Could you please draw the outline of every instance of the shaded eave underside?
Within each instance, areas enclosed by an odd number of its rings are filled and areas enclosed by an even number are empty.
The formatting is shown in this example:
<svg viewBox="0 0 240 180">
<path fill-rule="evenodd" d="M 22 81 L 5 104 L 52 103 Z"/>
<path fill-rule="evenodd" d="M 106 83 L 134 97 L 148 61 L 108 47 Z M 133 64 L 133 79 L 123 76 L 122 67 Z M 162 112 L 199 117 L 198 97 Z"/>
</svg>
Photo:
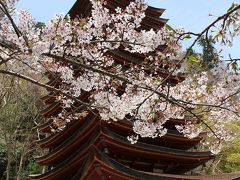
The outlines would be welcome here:
<svg viewBox="0 0 240 180">
<path fill-rule="evenodd" d="M 106 145 L 110 147 L 109 149 L 121 150 L 122 153 L 132 153 L 135 155 L 148 157 L 152 159 L 165 159 L 166 156 L 173 161 L 180 163 L 183 161 L 188 162 L 198 162 L 208 160 L 213 158 L 213 155 L 209 152 L 193 152 L 182 150 L 175 149 L 154 145 L 139 142 L 133 145 L 131 145 L 127 139 L 117 134 L 106 128 L 102 128 L 101 123 L 95 120 L 97 118 L 93 116 L 90 119 L 89 117 L 87 122 L 86 120 L 83 125 L 78 129 L 80 130 L 74 133 L 66 139 L 59 145 L 50 153 L 44 156 L 37 158 L 37 161 L 42 164 L 58 162 L 63 158 L 63 159 L 74 151 L 79 148 L 80 145 L 87 141 L 92 137 L 101 137 Z M 93 142 L 97 142 L 94 139 Z"/>
<path fill-rule="evenodd" d="M 44 139 L 37 141 L 37 143 L 40 147 L 44 148 L 48 148 L 55 147 L 66 139 L 70 137 L 75 131 L 79 131 L 79 128 L 83 125 L 85 121 L 89 122 L 88 118 L 90 117 L 88 115 L 87 117 L 77 120 L 74 121 L 67 125 L 67 126 L 64 130 L 59 132 L 55 134 L 53 134 Z M 190 139 L 186 138 L 175 130 L 168 130 L 168 133 L 164 136 L 160 138 L 155 138 L 156 142 L 160 141 L 169 142 L 181 145 L 183 145 L 182 149 L 187 149 L 199 143 L 204 136 L 204 134 L 202 134 L 194 139 Z M 121 121 L 113 122 L 109 123 L 105 121 L 102 121 L 101 124 L 102 127 L 106 127 L 117 133 L 122 135 L 126 137 L 127 136 L 134 134 L 131 123 L 123 120 L 119 120 Z M 50 122 L 46 124 L 48 126 L 52 126 Z M 144 138 L 148 141 L 149 141 L 153 138 L 147 138 L 149 139 Z M 181 146 L 177 147 L 181 149 Z"/>
<path fill-rule="evenodd" d="M 223 179 L 228 180 L 240 177 L 240 172 L 225 174 L 209 176 L 196 176 L 178 175 L 164 174 L 152 173 L 144 172 L 132 169 L 125 166 L 110 158 L 106 155 L 97 149 L 93 146 L 91 146 L 89 155 L 85 161 L 81 163 L 81 165 L 76 172 L 71 172 L 72 180 L 85 179 L 95 180 L 94 176 L 98 179 L 102 177 L 109 177 L 110 174 L 116 180 L 133 180 L 137 179 L 152 180 L 162 180 L 193 179 L 198 180 L 196 179 L 213 180 L 219 180 Z M 29 177 L 32 179 L 36 179 L 40 180 L 47 179 L 49 180 L 58 179 L 59 177 L 64 178 L 64 174 L 61 170 L 69 169 L 73 168 L 72 163 L 69 163 L 69 166 L 62 169 L 55 169 L 42 175 L 34 175 Z"/>
</svg>

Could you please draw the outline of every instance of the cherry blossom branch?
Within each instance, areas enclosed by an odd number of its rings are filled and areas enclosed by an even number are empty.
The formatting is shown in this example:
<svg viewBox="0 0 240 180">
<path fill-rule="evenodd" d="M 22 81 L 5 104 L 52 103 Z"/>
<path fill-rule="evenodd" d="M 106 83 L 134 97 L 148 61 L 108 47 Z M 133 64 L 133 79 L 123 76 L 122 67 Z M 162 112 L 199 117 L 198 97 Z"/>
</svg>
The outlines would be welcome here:
<svg viewBox="0 0 240 180">
<path fill-rule="evenodd" d="M 17 34 L 18 37 L 22 36 L 22 34 L 20 30 L 18 28 L 10 14 L 7 8 L 5 3 L 0 0 L 0 6 L 1 4 L 0 8 L 3 13 L 5 13 L 6 17 L 7 16 L 11 23 L 14 29 L 16 34 Z"/>
<path fill-rule="evenodd" d="M 206 123 L 202 118 L 198 118 L 200 117 L 190 109 L 188 107 L 184 106 L 181 104 L 177 102 L 173 102 L 172 100 L 173 103 L 182 108 L 187 112 L 189 113 L 194 117 L 208 129 L 211 130 L 209 131 L 213 133 L 213 134 L 219 141 L 219 143 L 221 139 L 220 138 L 208 123 Z"/>
<path fill-rule="evenodd" d="M 77 98 L 73 96 L 68 94 L 69 93 L 65 93 L 61 90 L 56 88 L 40 82 L 36 80 L 22 74 L 7 70 L 0 70 L 1 75 L 2 74 L 6 74 L 9 75 L 14 76 L 27 81 L 44 88 L 61 94 L 69 98 L 74 100 L 74 101 L 78 102 L 84 106 L 88 107 L 99 108 L 104 108 L 102 107 L 91 105 L 91 103 L 88 103 L 84 102 Z"/>
<path fill-rule="evenodd" d="M 77 58 L 71 57 L 72 58 L 66 57 L 62 57 L 57 55 L 51 54 L 45 54 L 45 56 L 49 57 L 61 62 L 65 62 L 76 66 L 81 67 L 90 71 L 94 72 L 114 78 L 129 84 L 132 84 L 128 79 L 118 76 L 115 74 L 99 69 L 94 68 L 91 66 L 84 64 L 80 63 Z"/>
<path fill-rule="evenodd" d="M 188 35 L 199 36 L 201 35 L 198 33 L 191 32 L 187 32 L 181 33 L 181 34 L 176 31 L 173 31 L 178 35 L 179 35 L 177 39 L 177 43 L 179 40 L 183 40 L 186 38 L 184 36 Z"/>
<path fill-rule="evenodd" d="M 182 103 L 186 105 L 190 105 L 204 107 L 209 107 L 222 109 L 232 112 L 238 116 L 239 117 L 240 117 L 239 113 L 240 114 L 238 111 L 236 111 L 232 110 L 226 107 L 222 106 L 226 100 L 240 93 L 240 90 L 236 91 L 235 93 L 231 94 L 222 100 L 221 99 L 221 103 L 218 105 L 213 104 L 201 103 L 194 103 L 189 101 L 185 101 L 180 99 L 174 99 L 174 100 Z"/>
<path fill-rule="evenodd" d="M 211 127 L 201 119 L 193 112 L 188 108 L 179 103 L 182 100 L 178 100 L 171 97 L 168 96 L 170 95 L 164 95 L 164 94 L 157 91 L 157 89 L 154 90 L 148 87 L 143 87 L 136 85 L 136 87 L 142 88 L 148 90 L 152 92 L 152 94 L 145 99 L 142 104 L 150 97 L 155 93 L 159 95 L 159 96 L 163 98 L 167 101 L 172 103 L 182 108 L 187 112 L 188 112 L 193 115 L 193 116 L 198 118 L 199 121 L 203 124 L 219 139 L 218 135 L 217 135 Z M 126 83 L 131 84 L 133 84 L 125 78 L 123 79 L 118 76 L 114 74 L 109 73 L 101 70 L 96 69 L 80 63 L 76 61 L 74 61 L 74 65 L 76 65 L 80 66 L 89 70 L 91 70 L 98 73 L 110 76 L 110 77 L 115 78 L 121 80 Z M 54 55 L 49 55 L 49 57 L 51 57 L 55 59 L 60 59 L 69 63 L 69 61 L 72 62 L 72 60 L 65 57 L 64 59 L 61 57 Z M 209 106 L 211 106 L 210 104 Z M 141 107 L 141 104 L 140 105 Z"/>
<path fill-rule="evenodd" d="M 166 95 L 163 93 L 158 92 L 157 89 L 163 84 L 161 83 L 158 87 L 158 88 L 154 89 L 147 87 L 136 85 L 131 82 L 126 78 L 121 77 L 115 74 L 105 71 L 101 69 L 97 69 L 92 67 L 85 64 L 80 63 L 77 59 L 75 59 L 64 57 L 63 59 L 63 57 L 51 54 L 47 54 L 45 55 L 54 59 L 75 65 L 91 71 L 96 72 L 103 75 L 109 76 L 109 77 L 123 81 L 125 83 L 133 85 L 141 89 L 144 89 L 152 92 L 150 96 L 148 96 L 143 103 L 150 97 L 155 93 L 166 100 L 167 101 L 171 102 L 171 103 L 179 105 L 178 101 L 179 102 L 181 102 L 185 104 L 185 105 L 189 104 L 199 106 L 216 107 L 222 109 L 228 110 L 235 113 L 235 114 L 238 112 L 234 111 L 233 111 L 225 107 L 220 106 L 211 104 L 206 104 L 194 103 L 181 100 L 173 98 L 174 97 L 169 97 L 169 95 Z"/>
</svg>

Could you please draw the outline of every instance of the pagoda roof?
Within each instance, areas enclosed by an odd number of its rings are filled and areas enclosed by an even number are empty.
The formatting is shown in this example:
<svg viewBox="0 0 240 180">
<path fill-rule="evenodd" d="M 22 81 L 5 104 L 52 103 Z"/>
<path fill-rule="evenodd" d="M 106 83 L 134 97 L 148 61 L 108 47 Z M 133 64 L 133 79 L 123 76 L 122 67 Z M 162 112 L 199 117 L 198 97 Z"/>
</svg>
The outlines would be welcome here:
<svg viewBox="0 0 240 180">
<path fill-rule="evenodd" d="M 66 165 L 65 166 L 61 165 L 62 168 L 55 168 L 44 174 L 40 175 L 31 175 L 29 179 L 48 180 L 57 180 L 60 178 L 71 178 L 71 180 L 77 180 L 81 179 L 90 180 L 98 180 L 102 178 L 108 178 L 116 180 L 141 180 L 139 179 L 146 180 L 144 179 L 151 180 L 166 180 L 191 179 L 198 180 L 202 179 L 207 180 L 217 180 L 215 179 L 222 180 L 228 180 L 240 177 L 240 172 L 226 174 L 216 175 L 197 176 L 165 174 L 144 172 L 127 167 L 118 162 L 114 160 L 104 153 L 98 150 L 95 146 L 92 146 L 88 149 L 90 153 L 86 156 L 84 160 L 80 157 L 77 158 L 82 161 L 73 161 L 69 163 L 63 162 L 61 163 Z M 64 161 L 70 161 L 68 159 Z"/>
<path fill-rule="evenodd" d="M 188 149 L 196 145 L 205 137 L 204 133 L 200 134 L 197 138 L 189 139 L 185 137 L 175 129 L 175 130 L 168 129 L 168 131 L 166 135 L 162 137 L 154 138 L 141 138 L 140 141 L 143 142 L 151 142 L 151 144 L 163 145 L 169 147 L 181 149 Z M 79 131 L 78 127 L 79 128 L 83 125 L 85 121 L 89 123 L 89 116 L 84 117 L 86 118 L 80 118 L 82 119 L 75 120 L 70 123 L 68 123 L 66 128 L 64 130 L 57 133 L 51 135 L 44 139 L 37 141 L 37 143 L 40 147 L 44 148 L 48 148 L 55 147 L 59 144 L 63 142 L 63 140 L 72 135 L 74 131 Z M 121 120 L 117 121 L 113 121 L 109 123 L 109 121 L 102 121 L 101 124 L 102 127 L 107 127 L 113 131 L 125 137 L 134 134 L 132 127 L 132 123 L 126 120 Z M 41 129 L 46 129 L 46 127 L 52 126 L 51 119 L 50 122 L 42 126 Z M 182 122 L 184 121 L 179 121 Z"/>
<path fill-rule="evenodd" d="M 40 115 L 41 113 L 43 117 L 48 118 L 52 118 L 50 117 L 57 115 L 60 111 L 61 113 L 62 107 L 62 106 L 61 102 L 53 102 L 44 109 L 40 111 Z"/>
<path fill-rule="evenodd" d="M 124 150 L 128 150 L 125 152 L 130 152 L 135 153 L 133 152 L 138 152 L 143 155 L 149 155 L 152 157 L 158 157 L 166 158 L 169 160 L 174 157 L 173 161 L 177 161 L 182 160 L 181 162 L 191 162 L 195 161 L 198 162 L 208 160 L 213 158 L 213 154 L 210 152 L 195 152 L 182 150 L 176 149 L 160 146 L 145 143 L 141 142 L 138 142 L 134 144 L 130 144 L 130 143 L 126 138 L 121 136 L 114 132 L 106 128 L 104 131 L 107 133 L 108 137 L 111 137 L 111 139 L 106 139 L 108 140 L 108 144 L 114 148 L 119 148 L 118 150 L 122 148 L 124 153 Z"/>
<path fill-rule="evenodd" d="M 159 16 L 163 13 L 164 10 L 162 9 L 158 9 L 159 11 L 161 11 L 161 14 L 156 14 L 152 13 L 154 12 L 153 8 L 151 7 L 149 5 L 148 10 L 146 10 L 145 16 L 141 24 L 141 29 L 147 29 L 145 30 L 156 29 L 154 30 L 160 29 L 166 24 L 167 20 L 167 19 L 160 18 Z M 108 4 L 107 2 L 106 6 L 110 11 L 114 13 L 116 8 L 119 7 L 123 9 L 129 4 L 129 1 L 117 1 L 119 0 L 114 1 L 108 0 Z M 158 8 L 154 8 L 156 11 L 157 9 Z"/>
<path fill-rule="evenodd" d="M 41 98 L 42 101 L 46 104 L 50 104 L 56 101 L 56 99 L 59 95 L 59 93 L 57 92 L 50 92 L 50 93 L 42 97 Z"/>
<path fill-rule="evenodd" d="M 70 17 L 74 19 L 74 18 L 78 16 L 78 17 L 83 18 L 89 17 L 91 13 L 91 4 L 89 0 L 77 0 L 73 6 L 68 13 L 70 16 Z M 165 9 L 148 6 L 147 10 L 146 11 L 146 16 L 148 16 L 154 18 L 158 18 L 162 15 L 165 10 Z M 107 4 L 108 6 L 107 7 L 113 8 L 115 9 L 117 7 L 125 8 L 129 3 L 131 1 L 127 0 L 125 1 L 121 0 L 117 0 L 111 1 L 113 0 L 107 0 L 108 4 Z M 161 19 L 165 22 L 164 23 L 168 20 L 166 19 Z"/>
<path fill-rule="evenodd" d="M 119 150 L 124 154 L 128 154 L 131 152 L 132 154 L 145 157 L 146 156 L 152 159 L 167 159 L 175 162 L 178 161 L 189 163 L 198 162 L 202 162 L 213 158 L 213 155 L 209 152 L 194 152 L 176 149 L 170 148 L 139 142 L 133 145 L 124 137 L 120 135 L 115 133 L 107 128 L 101 127 L 101 122 L 96 121 L 97 117 L 93 115 L 86 120 L 79 129 L 60 144 L 59 144 L 48 154 L 44 156 L 40 157 L 36 159 L 40 164 L 54 164 L 60 161 L 64 157 L 66 157 L 81 146 L 82 143 L 92 137 L 100 137 L 105 139 L 101 141 L 110 149 L 110 150 L 117 154 Z"/>
<path fill-rule="evenodd" d="M 52 134 L 45 138 L 37 141 L 35 142 L 42 148 L 47 148 L 54 147 L 59 144 L 71 134 L 77 130 L 79 128 L 80 128 L 85 120 L 85 119 L 82 118 L 82 119 L 75 120 L 67 124 L 67 125 L 64 130 L 65 131 L 60 131 L 56 133 Z M 45 125 L 48 127 L 52 125 L 52 121 L 48 121 L 48 124 Z M 41 128 L 44 129 L 45 127 Z"/>
<path fill-rule="evenodd" d="M 169 147 L 173 148 L 178 149 L 186 150 L 196 145 L 204 138 L 206 134 L 205 133 L 201 133 L 198 137 L 191 139 L 184 137 L 182 133 L 179 133 L 176 129 L 174 130 L 168 129 L 167 133 L 165 136 L 153 138 L 140 138 L 139 141 L 142 142 L 151 142 L 151 144 L 154 144 Z M 132 123 L 126 120 L 121 120 L 117 121 L 114 121 L 110 123 L 108 122 L 102 122 L 102 124 L 112 130 L 112 131 L 124 136 L 129 136 L 134 134 L 133 130 Z"/>
<path fill-rule="evenodd" d="M 155 169 L 160 170 L 164 173 L 184 173 L 214 158 L 214 155 L 210 152 L 198 152 L 188 151 L 186 150 L 198 144 L 204 135 L 202 133 L 199 137 L 192 139 L 188 139 L 176 131 L 175 125 L 186 124 L 186 120 L 171 119 L 167 121 L 166 126 L 169 130 L 165 136 L 154 139 L 150 138 L 141 138 L 136 144 L 132 144 L 127 140 L 127 136 L 133 134 L 132 123 L 125 120 L 110 123 L 101 120 L 98 113 L 88 111 L 88 115 L 73 121 L 67 124 L 64 130 L 51 135 L 37 142 L 40 147 L 50 149 L 47 155 L 36 158 L 37 162 L 42 165 L 48 165 L 49 171 L 40 175 L 30 176 L 31 179 L 46 180 L 73 179 L 87 179 L 92 180 L 104 177 L 119 180 L 126 179 L 130 180 L 147 179 L 151 180 L 160 179 L 188 179 L 188 176 L 179 176 L 172 177 L 165 174 L 156 173 Z M 136 30 L 149 29 L 161 29 L 168 20 L 159 17 L 165 11 L 162 9 L 148 7 L 146 11 L 146 15 L 141 24 L 141 27 Z M 114 58 L 115 62 L 126 65 L 131 64 L 141 64 L 145 57 L 140 54 L 126 52 L 122 46 L 118 50 L 106 52 Z M 59 94 L 53 92 L 49 88 L 50 94 L 41 99 L 49 106 L 41 112 L 45 118 L 49 118 L 56 117 L 58 113 L 62 110 L 61 103 L 56 101 Z M 85 18 L 90 16 L 91 10 L 91 4 L 89 0 L 78 0 L 69 12 L 72 19 L 76 17 Z M 129 4 L 130 0 L 107 0 L 106 6 L 110 11 L 114 11 L 117 6 L 124 8 Z M 58 75 L 50 72 L 48 76 L 50 80 L 48 84 L 57 88 L 63 83 Z M 38 127 L 45 132 L 50 133 L 51 127 L 55 127 L 52 119 Z M 170 81 L 173 85 L 184 79 L 184 77 L 176 76 L 171 76 Z M 166 66 L 159 69 L 159 74 L 163 77 L 168 76 L 168 67 Z M 75 112 L 78 113 L 84 109 L 73 109 L 78 107 L 77 101 L 72 108 L 66 109 L 67 113 Z M 86 102 L 91 92 L 83 92 L 79 99 Z M 74 76 L 78 78 L 80 72 L 77 68 L 74 71 Z M 158 50 L 164 51 L 167 46 L 159 46 Z M 125 87 L 119 87 L 119 91 L 124 91 Z"/>
<path fill-rule="evenodd" d="M 77 151 L 69 155 L 68 158 L 65 158 L 51 170 L 48 172 L 42 175 L 32 177 L 32 179 L 49 179 L 47 180 L 53 179 L 57 179 L 57 178 L 66 176 L 66 173 L 68 178 L 72 175 L 70 174 L 76 174 L 76 172 L 74 173 L 73 171 L 77 171 L 79 168 L 83 166 L 83 164 L 92 152 L 93 149 L 91 148 L 95 147 L 98 149 L 94 144 L 96 137 L 92 137 L 91 140 L 85 142 L 81 147 L 77 149 Z M 126 167 L 123 165 L 119 163 L 118 163 L 106 155 L 107 158 L 116 164 L 122 168 L 120 169 L 125 169 Z M 197 166 L 200 164 L 196 163 L 198 164 L 190 164 L 186 167 L 188 167 L 192 168 Z M 107 165 L 112 167 L 114 165 L 111 163 Z M 128 169 L 131 171 L 136 171 L 131 168 L 127 168 Z M 183 168 L 182 166 L 181 170 L 185 170 Z M 156 173 L 154 176 L 152 175 L 153 177 L 157 175 Z M 101 137 L 100 141 L 102 139 Z"/>
</svg>

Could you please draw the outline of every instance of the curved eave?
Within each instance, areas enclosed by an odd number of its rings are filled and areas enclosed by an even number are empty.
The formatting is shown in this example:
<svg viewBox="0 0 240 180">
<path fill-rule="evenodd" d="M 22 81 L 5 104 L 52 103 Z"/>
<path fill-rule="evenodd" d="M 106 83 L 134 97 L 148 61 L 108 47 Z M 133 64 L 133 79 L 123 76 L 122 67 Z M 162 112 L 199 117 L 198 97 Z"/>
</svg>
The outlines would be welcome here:
<svg viewBox="0 0 240 180">
<path fill-rule="evenodd" d="M 61 131 L 58 133 L 51 135 L 44 139 L 35 142 L 41 147 L 44 148 L 48 148 L 56 146 L 69 137 L 74 133 L 72 132 L 78 131 L 78 129 L 86 120 L 89 124 L 90 123 L 88 119 L 89 117 L 90 116 L 85 116 L 87 117 L 77 120 L 75 120 L 69 124 L 68 125 L 64 130 L 65 131 Z M 191 139 L 189 139 L 183 136 L 183 135 L 172 130 L 168 130 L 168 133 L 164 136 L 160 138 L 158 138 L 159 143 L 166 142 L 173 142 L 171 143 L 179 146 L 175 146 L 181 149 L 188 149 L 193 146 L 197 144 L 201 141 L 204 136 L 202 133 L 199 137 L 198 137 Z M 131 135 L 133 134 L 132 125 L 131 123 L 126 121 L 127 120 L 120 120 L 120 121 L 108 123 L 103 121 L 101 124 L 101 126 L 107 127 L 114 131 L 119 133 L 125 136 Z M 48 128 L 51 124 L 52 126 L 52 121 L 51 121 L 41 126 L 43 127 L 40 128 Z"/>
<path fill-rule="evenodd" d="M 68 13 L 72 19 L 77 18 L 75 17 L 85 18 L 89 16 L 91 12 L 91 4 L 89 0 L 77 0 L 73 6 Z"/>
<path fill-rule="evenodd" d="M 40 125 L 38 125 L 38 129 L 42 132 L 44 133 L 48 133 L 51 132 L 51 127 L 53 123 L 53 121 L 54 120 L 50 119 L 48 121 Z"/>
<path fill-rule="evenodd" d="M 30 179 L 45 180 L 60 180 L 58 179 L 63 178 L 67 179 L 70 175 L 69 171 L 70 172 L 74 173 L 75 171 L 74 169 L 81 167 L 84 162 L 84 160 L 88 157 L 89 149 L 90 148 L 86 148 L 81 152 L 79 152 L 77 156 L 77 160 L 70 157 L 69 157 L 59 164 L 54 168 L 43 174 L 33 175 L 29 175 Z"/>
<path fill-rule="evenodd" d="M 72 162 L 67 166 L 62 166 L 58 168 L 51 170 L 45 174 L 41 175 L 30 176 L 30 179 L 47 180 L 53 180 L 61 178 L 65 178 L 66 174 L 73 176 L 71 179 L 74 180 L 82 179 L 91 180 L 97 180 L 101 177 L 110 177 L 115 180 L 137 180 L 141 179 L 156 180 L 160 180 L 193 179 L 198 179 L 197 177 L 179 176 L 153 173 L 149 173 L 135 170 L 127 167 L 110 158 L 106 155 L 98 150 L 93 146 L 88 149 L 90 153 L 89 152 L 88 158 L 84 157 L 86 159 L 84 164 L 79 162 Z M 82 164 L 79 170 L 73 173 L 70 170 L 75 169 L 77 165 L 79 168 L 79 164 Z M 80 158 L 83 162 L 83 158 L 78 157 Z"/>
<path fill-rule="evenodd" d="M 52 96 L 55 93 L 49 93 L 52 94 L 51 96 L 44 96 L 43 99 L 44 100 L 48 101 L 47 105 L 49 106 L 41 111 L 40 110 L 40 115 L 41 113 L 43 117 L 49 118 L 59 113 L 62 108 L 60 102 L 54 102 L 56 101 L 52 99 Z M 50 129 L 50 125 L 51 126 L 53 121 L 51 120 L 49 120 L 49 121 L 43 124 L 38 126 L 38 127 L 42 132 L 46 132 L 48 133 L 51 131 L 47 131 Z M 91 92 L 83 92 L 80 98 L 81 101 L 85 101 L 91 94 Z"/>
<path fill-rule="evenodd" d="M 141 23 L 141 25 L 140 29 L 150 30 L 151 29 L 159 30 L 160 29 L 166 24 L 167 20 L 168 19 L 159 18 L 161 17 L 157 16 L 159 17 L 153 16 L 146 11 L 146 15 L 143 19 Z M 107 3 L 106 7 L 110 10 L 111 13 L 114 13 L 117 6 L 118 8 L 118 5 L 116 3 L 116 1 L 112 1 L 112 0 L 108 3 Z M 119 4 L 121 8 L 125 8 L 126 6 L 126 4 Z"/>
<path fill-rule="evenodd" d="M 83 128 L 84 131 L 80 131 L 77 135 L 68 139 L 55 150 L 47 155 L 35 159 L 42 165 L 49 164 L 53 164 L 57 162 L 61 161 L 61 159 L 76 151 L 76 149 L 80 147 L 82 143 L 92 136 L 95 136 L 96 132 L 100 133 L 96 136 L 101 136 L 102 141 L 109 146 L 109 150 L 117 152 L 116 151 L 122 152 L 135 155 L 142 157 L 148 157 L 151 159 L 166 159 L 170 160 L 174 162 L 183 163 L 181 162 L 190 163 L 198 163 L 196 162 L 202 163 L 214 157 L 210 152 L 188 152 L 184 150 L 181 150 L 164 147 L 138 142 L 137 144 L 131 145 L 127 139 L 109 130 L 104 128 L 104 131 L 99 131 L 95 130 L 100 125 L 97 123 L 92 123 L 92 125 L 89 125 L 88 128 Z"/>
<path fill-rule="evenodd" d="M 89 116 L 85 117 L 87 118 L 83 118 L 76 120 L 75 120 L 68 124 L 66 128 L 62 131 L 58 132 L 60 133 L 53 134 L 44 139 L 36 141 L 37 144 L 42 148 L 48 148 L 56 146 L 73 134 L 73 132 L 77 131 L 81 126 L 84 122 L 85 120 L 86 122 Z"/>
<path fill-rule="evenodd" d="M 120 171 L 117 171 L 110 166 L 105 162 L 103 160 L 102 153 L 98 152 L 98 150 L 94 149 L 91 154 L 88 158 L 84 165 L 78 172 L 74 178 L 73 176 L 73 180 L 82 179 L 88 180 L 92 180 L 105 179 L 106 177 L 110 177 L 115 180 L 131 180 L 136 178 L 130 174 L 124 173 Z M 105 157 L 104 160 L 106 159 Z"/>
<path fill-rule="evenodd" d="M 89 140 L 89 137 L 93 136 L 94 137 L 97 130 L 98 123 L 95 123 L 95 116 L 92 116 L 92 119 L 88 121 L 91 121 L 89 122 L 84 121 L 86 122 L 83 125 L 79 130 L 79 132 L 73 133 L 75 134 L 69 137 L 65 140 L 57 147 L 51 152 L 49 154 L 39 157 L 35 158 L 37 162 L 43 165 L 50 164 L 54 164 L 61 161 L 62 159 L 63 158 L 68 156 L 77 150 L 84 142 Z"/>
<path fill-rule="evenodd" d="M 54 169 L 44 174 L 40 175 L 31 175 L 29 179 L 48 180 L 53 180 L 61 178 L 65 178 L 64 173 L 65 175 L 74 168 L 80 164 L 82 164 L 78 170 L 74 172 L 71 172 L 72 180 L 86 179 L 93 180 L 97 180 L 101 177 L 110 177 L 115 180 L 137 180 L 141 179 L 156 180 L 172 180 L 189 179 L 193 180 L 202 179 L 208 180 L 219 179 L 236 179 L 240 177 L 240 172 L 225 174 L 218 175 L 196 176 L 181 175 L 163 174 L 144 172 L 135 170 L 127 167 L 110 158 L 109 157 L 92 146 L 92 147 L 88 149 L 90 153 L 87 157 L 84 164 L 74 161 L 76 162 L 69 163 L 69 166 L 63 166 L 60 168 Z M 81 157 L 81 161 L 83 161 L 82 159 Z"/>
<path fill-rule="evenodd" d="M 94 141 L 95 143 L 97 138 L 98 140 L 98 135 L 94 135 L 88 140 L 83 142 L 83 144 L 77 150 L 77 151 L 72 153 L 68 156 L 63 158 L 64 159 L 52 169 L 47 172 L 43 174 L 37 175 L 32 175 L 31 174 L 30 179 L 45 180 L 59 180 L 59 178 L 63 178 L 67 175 L 68 176 L 64 178 L 66 179 L 69 178 L 69 172 L 73 171 L 73 169 L 76 169 L 76 171 L 81 167 L 85 160 L 91 153 L 92 148 L 94 145 Z"/>
<path fill-rule="evenodd" d="M 153 144 L 168 144 L 173 148 L 183 149 L 186 150 L 196 145 L 205 137 L 205 133 L 200 134 L 198 137 L 191 139 L 185 137 L 181 134 L 176 131 L 178 130 L 168 130 L 167 134 L 165 136 L 154 138 L 144 138 L 139 140 L 139 141 L 148 142 L 151 144 L 152 141 L 156 142 Z M 120 121 L 108 123 L 102 123 L 103 125 L 107 127 L 113 131 L 118 133 L 127 136 L 134 134 L 132 127 L 132 126 L 129 122 L 122 120 Z"/>
<path fill-rule="evenodd" d="M 153 6 L 148 6 L 147 11 L 146 9 L 146 13 L 156 17 L 158 17 L 162 15 L 164 13 L 165 9 L 161 8 L 151 7 Z"/>
<path fill-rule="evenodd" d="M 54 78 L 50 79 L 51 80 L 47 82 L 48 87 L 49 86 L 56 87 L 61 83 L 61 79 L 60 81 L 59 77 L 52 77 Z"/>
<path fill-rule="evenodd" d="M 62 109 L 61 103 L 59 102 L 55 102 L 51 104 L 46 108 L 40 111 L 40 113 L 43 117 L 48 118 L 52 117 L 53 116 L 58 114 Z"/>
<path fill-rule="evenodd" d="M 213 159 L 215 156 L 210 152 L 194 152 L 188 151 L 169 148 L 165 147 L 138 142 L 135 144 L 130 144 L 130 142 L 125 138 L 109 130 L 104 130 L 108 132 L 106 133 L 112 138 L 105 141 L 112 147 L 108 149 L 110 150 L 113 148 L 118 151 L 121 152 L 125 152 L 128 154 L 136 155 L 140 157 L 148 157 L 152 159 L 159 159 L 159 160 L 163 159 L 170 160 L 174 162 L 183 163 L 191 163 L 204 162 L 208 160 Z"/>
<path fill-rule="evenodd" d="M 151 30 L 149 29 L 159 30 L 166 24 L 168 20 L 163 18 L 158 18 L 158 21 L 156 21 L 156 19 L 151 18 L 153 17 L 146 16 L 141 23 L 141 25 L 140 29 L 144 29 Z"/>
<path fill-rule="evenodd" d="M 147 14 L 158 17 L 162 15 L 162 14 L 165 10 L 165 9 L 153 7 L 152 6 L 148 6 L 147 11 L 146 9 L 146 14 Z M 113 3 L 114 1 L 115 7 L 119 7 L 118 6 L 122 8 L 125 8 L 128 4 L 129 6 L 129 2 L 131 1 L 127 0 L 113 0 L 115 1 L 111 0 L 106 0 L 111 3 Z"/>
<path fill-rule="evenodd" d="M 77 0 L 73 6 L 68 13 L 72 17 L 76 17 L 77 15 L 79 16 L 83 15 L 83 17 L 87 17 L 87 13 L 84 12 L 91 12 L 91 4 L 89 0 Z M 146 9 L 146 14 L 148 14 L 152 16 L 158 17 L 162 15 L 165 10 L 166 9 L 153 7 L 152 6 L 148 6 L 147 11 Z M 129 4 L 129 1 L 125 1 L 123 6 L 123 1 L 116 0 L 115 2 L 117 2 L 120 6 L 125 7 L 126 7 L 127 4 Z M 111 2 L 112 0 L 107 0 Z"/>
<path fill-rule="evenodd" d="M 142 26 L 149 29 L 153 28 L 155 29 L 159 29 L 166 24 L 167 20 L 167 19 L 158 18 L 162 15 L 162 14 L 164 11 L 164 9 L 156 8 L 149 6 L 148 7 L 146 11 L 146 17 L 143 19 Z M 78 0 L 73 6 L 68 13 L 69 14 L 71 18 L 80 17 L 81 17 L 85 18 L 89 16 L 91 12 L 91 3 L 88 1 L 90 0 Z M 107 7 L 109 9 L 112 11 L 115 11 L 115 8 L 118 7 L 125 8 L 129 3 L 129 1 L 122 1 L 117 0 L 113 1 L 114 0 L 108 0 Z"/>
<path fill-rule="evenodd" d="M 110 158 L 106 155 L 95 148 L 92 153 L 85 162 L 84 167 L 80 168 L 79 170 L 73 178 L 72 180 L 84 179 L 87 180 L 98 180 L 98 179 L 110 177 L 115 180 L 138 180 L 142 179 L 151 180 L 168 180 L 187 179 L 199 179 L 196 177 L 188 178 L 188 176 L 183 176 L 185 175 L 172 177 L 171 176 L 166 176 L 165 174 L 149 173 L 136 170 L 127 167 Z"/>
<path fill-rule="evenodd" d="M 60 93 L 52 92 L 50 93 L 49 94 L 42 97 L 41 99 L 46 105 L 47 103 L 47 105 L 55 102 L 57 97 L 59 94 Z"/>
</svg>

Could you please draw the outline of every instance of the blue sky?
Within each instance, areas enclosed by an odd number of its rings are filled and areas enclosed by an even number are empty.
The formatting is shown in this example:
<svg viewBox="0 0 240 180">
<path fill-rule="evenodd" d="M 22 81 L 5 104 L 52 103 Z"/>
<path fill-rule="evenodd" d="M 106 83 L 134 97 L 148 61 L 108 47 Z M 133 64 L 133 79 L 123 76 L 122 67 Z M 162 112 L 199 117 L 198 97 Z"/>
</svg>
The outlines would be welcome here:
<svg viewBox="0 0 240 180">
<path fill-rule="evenodd" d="M 146 0 L 149 5 L 157 7 L 165 8 L 166 10 L 162 17 L 169 19 L 168 23 L 174 27 L 182 26 L 187 31 L 199 32 L 202 30 L 218 16 L 226 12 L 231 5 L 234 1 L 230 0 Z M 76 0 L 20 0 L 17 8 L 24 9 L 30 11 L 37 20 L 47 23 L 56 13 L 67 13 Z M 234 41 L 234 45 L 232 48 L 228 48 L 224 47 L 224 56 L 227 57 L 229 52 L 233 58 L 238 58 L 239 51 L 240 45 L 240 39 Z M 209 13 L 213 14 L 215 16 L 208 16 Z M 189 43 L 185 43 L 184 45 L 186 48 Z"/>
</svg>

